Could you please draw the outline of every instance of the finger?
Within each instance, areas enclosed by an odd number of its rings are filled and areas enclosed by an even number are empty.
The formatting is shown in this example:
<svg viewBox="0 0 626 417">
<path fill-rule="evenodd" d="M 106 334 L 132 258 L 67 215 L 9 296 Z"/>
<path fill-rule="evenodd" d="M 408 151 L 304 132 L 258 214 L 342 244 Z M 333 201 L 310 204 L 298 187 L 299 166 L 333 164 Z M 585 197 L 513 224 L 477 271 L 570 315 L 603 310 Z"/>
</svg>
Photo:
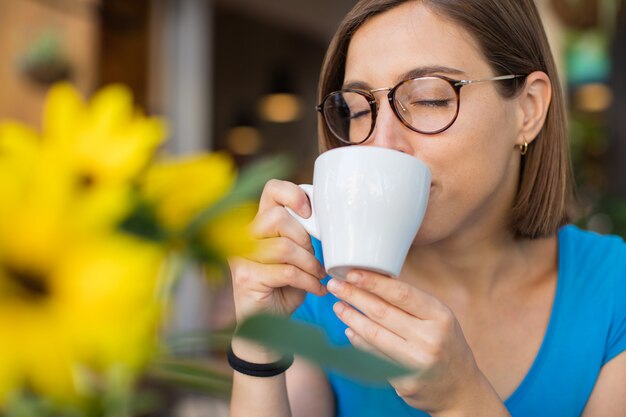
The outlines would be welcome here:
<svg viewBox="0 0 626 417">
<path fill-rule="evenodd" d="M 306 272 L 293 265 L 287 264 L 263 264 L 243 258 L 237 258 L 230 261 L 233 280 L 234 290 L 237 294 L 243 292 L 262 294 L 267 294 L 269 291 L 286 287 L 291 287 L 322 296 L 327 294 L 327 290 L 317 277 Z"/>
<path fill-rule="evenodd" d="M 311 253 L 315 253 L 314 252 L 310 237 L 302 225 L 290 215 L 284 207 L 280 206 L 276 206 L 268 209 L 264 212 L 259 214 L 253 223 L 251 230 L 252 236 L 256 238 L 287 237 Z"/>
<path fill-rule="evenodd" d="M 311 253 L 288 238 L 281 237 L 260 240 L 255 250 L 252 254 L 248 255 L 248 259 L 264 264 L 290 264 L 311 275 L 315 276 L 318 280 L 326 277 L 326 272 L 317 258 Z"/>
<path fill-rule="evenodd" d="M 402 338 L 412 335 L 419 335 L 426 332 L 423 327 L 422 320 L 404 311 L 384 300 L 372 293 L 348 283 L 337 279 L 333 279 L 328 282 L 327 287 L 329 291 L 342 300 L 355 307 L 369 318 Z"/>
<path fill-rule="evenodd" d="M 333 308 L 338 318 L 350 328 L 356 336 L 363 340 L 367 344 L 377 351 L 393 360 L 411 367 L 420 367 L 428 358 L 422 353 L 424 349 L 420 349 L 419 343 L 414 342 L 409 345 L 405 339 L 375 322 L 344 302 L 337 302 Z"/>
<path fill-rule="evenodd" d="M 419 378 L 419 372 L 408 375 L 390 379 L 389 382 L 395 389 L 399 397 L 408 397 L 419 389 L 424 384 Z M 360 336 L 354 332 L 351 328 L 348 327 L 345 332 L 351 344 L 358 349 L 360 349 L 372 354 L 388 360 L 393 359 L 377 350 Z"/>
<path fill-rule="evenodd" d="M 283 206 L 288 207 L 301 216 L 305 218 L 310 217 L 311 213 L 310 203 L 306 194 L 301 188 L 294 184 L 286 181 L 276 180 L 271 180 L 266 183 L 260 199 L 259 208 L 259 213 L 262 213 L 274 206 Z"/>
<path fill-rule="evenodd" d="M 387 356 L 383 354 L 368 343 L 360 336 L 356 333 L 349 327 L 344 331 L 348 339 L 353 346 L 359 349 L 380 357 L 384 358 L 388 360 L 392 359 Z"/>
<path fill-rule="evenodd" d="M 354 270 L 347 274 L 346 280 L 355 286 L 375 295 L 404 311 L 424 320 L 434 320 L 444 318 L 448 315 L 448 309 L 441 301 L 429 294 L 405 282 L 372 272 L 359 270 Z"/>
</svg>

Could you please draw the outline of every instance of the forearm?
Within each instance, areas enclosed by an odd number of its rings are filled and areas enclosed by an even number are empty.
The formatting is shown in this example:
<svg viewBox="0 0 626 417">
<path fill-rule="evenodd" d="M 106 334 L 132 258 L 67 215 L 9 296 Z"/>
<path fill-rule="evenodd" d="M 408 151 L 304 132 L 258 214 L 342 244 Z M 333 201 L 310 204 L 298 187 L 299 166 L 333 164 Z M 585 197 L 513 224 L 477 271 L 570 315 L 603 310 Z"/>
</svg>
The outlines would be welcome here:
<svg viewBox="0 0 626 417">
<path fill-rule="evenodd" d="M 285 373 L 270 377 L 256 377 L 242 374 L 235 371 L 234 374 L 230 417 L 291 417 L 291 413 L 288 400 Z M 279 359 L 276 354 L 260 346 L 235 338 L 232 345 L 233 351 L 238 357 L 254 363 L 270 363 Z"/>
</svg>

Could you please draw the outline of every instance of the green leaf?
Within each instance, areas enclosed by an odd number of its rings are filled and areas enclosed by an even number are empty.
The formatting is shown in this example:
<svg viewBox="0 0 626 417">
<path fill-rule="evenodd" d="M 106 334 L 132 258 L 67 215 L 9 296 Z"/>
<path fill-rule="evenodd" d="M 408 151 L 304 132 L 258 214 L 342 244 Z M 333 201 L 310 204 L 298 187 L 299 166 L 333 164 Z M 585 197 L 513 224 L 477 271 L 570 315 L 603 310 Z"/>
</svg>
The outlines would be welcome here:
<svg viewBox="0 0 626 417">
<path fill-rule="evenodd" d="M 56 417 L 60 416 L 67 417 L 89 417 L 88 413 L 83 412 L 83 410 L 74 405 L 68 404 L 62 405 L 54 402 L 49 398 L 38 396 L 28 390 L 18 392 L 13 396 L 9 396 L 8 401 L 4 404 L 0 412 L 0 417 Z"/>
<path fill-rule="evenodd" d="M 192 237 L 188 244 L 188 253 L 191 258 L 195 260 L 209 265 L 213 265 L 218 266 L 226 264 L 226 259 L 219 252 L 209 245 L 204 243 L 200 240 Z"/>
<path fill-rule="evenodd" d="M 263 158 L 243 169 L 238 178 L 235 187 L 231 193 L 234 197 L 240 199 L 239 201 L 243 201 L 255 198 L 259 195 L 263 187 L 268 180 L 275 178 L 282 178 L 288 175 L 292 171 L 293 165 L 292 159 L 285 155 L 276 155 L 269 157 Z"/>
<path fill-rule="evenodd" d="M 10 399 L 10 401 L 5 406 L 3 416 L 6 417 L 37 417 L 52 416 L 53 412 L 53 407 L 49 402 L 45 400 L 26 393 L 20 393 L 15 397 Z"/>
<path fill-rule="evenodd" d="M 191 360 L 183 360 L 172 358 L 164 358 L 152 364 L 149 373 L 152 377 L 177 386 L 184 386 L 207 393 L 226 395 L 230 394 L 232 387 L 232 377 L 230 372 L 226 373 L 213 368 L 209 364 L 196 362 Z"/>
<path fill-rule="evenodd" d="M 157 219 L 154 206 L 149 202 L 143 199 L 139 199 L 135 202 L 135 206 L 126 218 L 122 220 L 119 226 L 122 231 L 135 235 L 148 240 L 159 242 L 163 242 L 169 238 L 168 233 L 159 223 Z"/>
<path fill-rule="evenodd" d="M 194 352 L 204 352 L 219 349 L 224 349 L 229 345 L 234 329 L 230 327 L 224 329 L 208 331 L 194 331 L 171 334 L 166 336 L 163 341 L 166 347 L 171 354 L 176 355 L 181 353 Z"/>
<path fill-rule="evenodd" d="M 388 379 L 406 375 L 416 371 L 407 369 L 398 364 L 389 361 L 364 351 L 356 349 L 350 345 L 340 347 L 331 345 L 321 330 L 313 326 L 297 322 L 287 318 L 276 316 L 260 314 L 249 318 L 243 322 L 237 331 L 237 336 L 258 342 L 284 355 L 289 354 L 297 354 L 321 366 L 335 370 L 347 376 L 357 379 L 370 382 L 383 382 Z"/>
<path fill-rule="evenodd" d="M 235 205 L 242 202 L 257 199 L 260 194 L 265 183 L 271 179 L 285 177 L 292 169 L 292 162 L 289 157 L 282 155 L 278 155 L 262 159 L 245 168 L 239 175 L 233 190 L 221 200 L 200 212 L 189 224 L 182 233 L 182 237 L 187 240 L 198 232 L 199 229 L 211 219 L 231 208 Z"/>
<path fill-rule="evenodd" d="M 23 60 L 30 63 L 37 63 L 55 61 L 63 59 L 63 52 L 59 33 L 55 31 L 49 31 L 40 35 L 30 46 L 26 52 Z"/>
</svg>

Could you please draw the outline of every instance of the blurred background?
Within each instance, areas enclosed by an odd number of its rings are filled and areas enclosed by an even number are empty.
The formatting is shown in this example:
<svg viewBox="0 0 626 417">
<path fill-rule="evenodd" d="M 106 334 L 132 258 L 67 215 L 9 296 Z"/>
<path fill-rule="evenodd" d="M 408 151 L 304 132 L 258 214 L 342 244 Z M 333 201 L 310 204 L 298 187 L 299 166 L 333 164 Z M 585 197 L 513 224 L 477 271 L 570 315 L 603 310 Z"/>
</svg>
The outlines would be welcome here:
<svg viewBox="0 0 626 417">
<path fill-rule="evenodd" d="M 165 115 L 170 127 L 169 150 L 175 154 L 203 150 L 227 150 L 242 167 L 266 154 L 287 153 L 297 163 L 291 179 L 296 182 L 310 182 L 317 150 L 315 105 L 318 74 L 326 47 L 340 19 L 356 2 L 347 0 L 0 0 L 0 119 L 13 119 L 39 127 L 45 94 L 50 85 L 61 80 L 71 80 L 86 96 L 109 83 L 122 83 L 132 88 L 137 104 L 148 113 Z M 597 232 L 626 235 L 626 35 L 626 2 L 619 0 L 537 0 L 559 66 L 568 101 L 571 145 L 580 204 L 578 225 Z M 182 283 L 176 325 L 188 329 L 219 327 L 230 323 L 232 315 L 228 285 L 213 287 L 191 280 Z M 178 416 L 227 414 L 226 401 L 188 393 L 177 407 Z"/>
</svg>

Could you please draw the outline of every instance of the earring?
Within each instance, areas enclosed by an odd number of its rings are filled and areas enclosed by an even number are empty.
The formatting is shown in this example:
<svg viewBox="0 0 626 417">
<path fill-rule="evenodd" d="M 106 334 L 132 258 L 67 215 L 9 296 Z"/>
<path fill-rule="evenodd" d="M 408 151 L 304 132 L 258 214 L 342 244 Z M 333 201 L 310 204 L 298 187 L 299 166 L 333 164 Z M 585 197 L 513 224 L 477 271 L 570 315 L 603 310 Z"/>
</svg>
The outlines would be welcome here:
<svg viewBox="0 0 626 417">
<path fill-rule="evenodd" d="M 523 145 L 518 145 L 520 149 L 520 152 L 522 156 L 526 155 L 526 154 L 528 150 L 528 144 L 525 140 Z"/>
</svg>

